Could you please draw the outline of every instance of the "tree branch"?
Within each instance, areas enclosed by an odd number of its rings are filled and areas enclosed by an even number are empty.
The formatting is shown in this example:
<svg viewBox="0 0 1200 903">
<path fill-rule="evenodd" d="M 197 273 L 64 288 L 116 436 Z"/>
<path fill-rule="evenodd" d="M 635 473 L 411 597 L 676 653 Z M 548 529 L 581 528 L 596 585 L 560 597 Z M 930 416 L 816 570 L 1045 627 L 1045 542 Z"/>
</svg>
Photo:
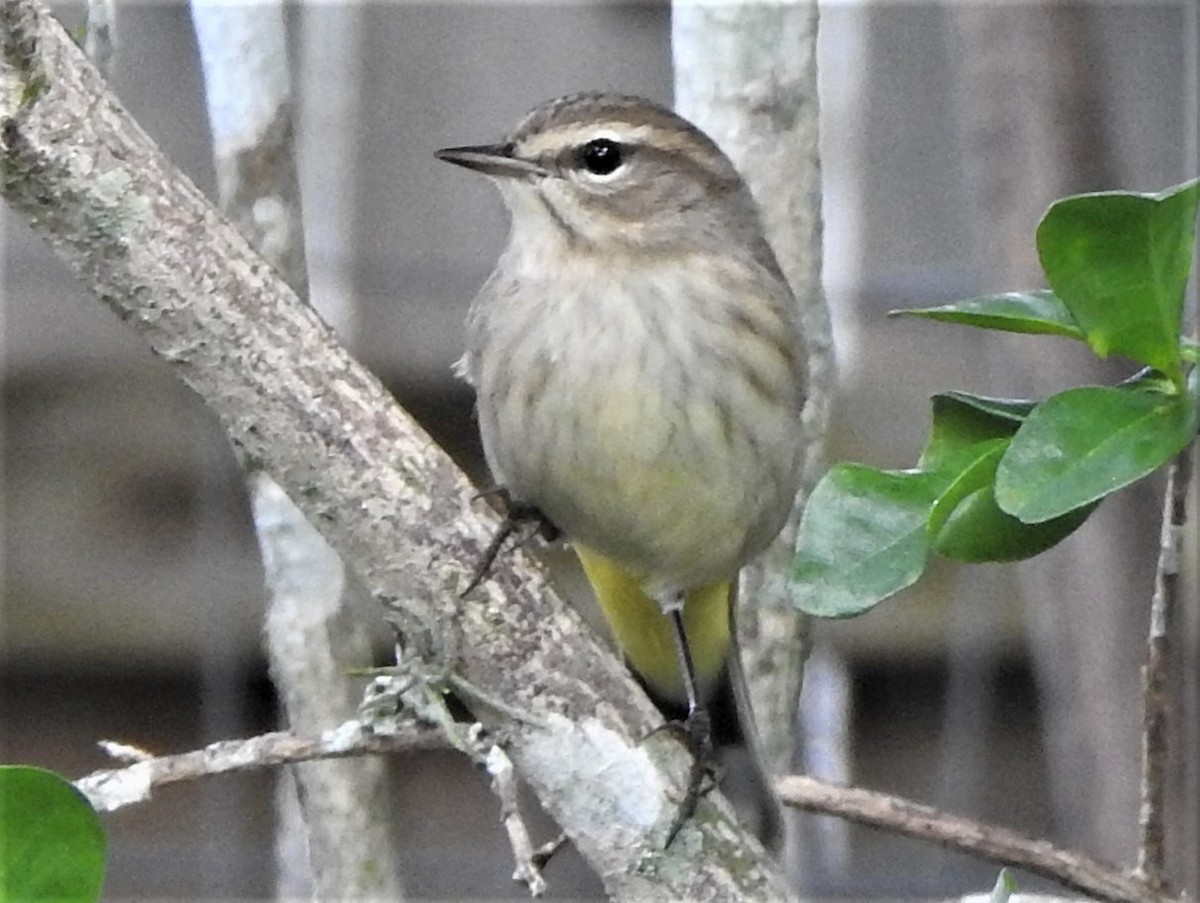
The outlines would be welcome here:
<svg viewBox="0 0 1200 903">
<path fill-rule="evenodd" d="M 1003 865 L 1018 867 L 1099 899 L 1129 903 L 1158 903 L 1167 899 L 1159 890 L 1138 877 L 1125 874 L 1118 868 L 1073 851 L 1061 849 L 1044 840 L 1033 839 L 1010 830 L 952 815 L 902 798 L 863 789 L 830 784 L 804 776 L 794 775 L 778 779 L 775 788 L 784 804 L 819 814 L 834 815 L 861 824 L 917 839 L 930 841 L 951 849 L 976 855 Z"/>
<path fill-rule="evenodd" d="M 560 824 L 615 898 L 759 899 L 783 895 L 779 880 L 760 848 L 721 797 L 712 794 L 670 850 L 661 847 L 682 795 L 689 762 L 682 746 L 663 732 L 644 740 L 661 718 L 619 662 L 553 593 L 540 570 L 517 552 L 464 604 L 455 595 L 497 524 L 496 516 L 472 507 L 473 488 L 375 379 L 337 344 L 326 325 L 289 290 L 183 174 L 170 164 L 104 85 L 98 74 L 39 0 L 0 0 L 3 66 L 0 76 L 0 189 L 13 210 L 25 216 L 70 268 L 216 411 L 242 461 L 271 473 L 396 622 L 416 650 L 430 637 L 444 662 L 483 694 L 466 700 L 476 718 L 496 734 L 546 811 Z M 512 719 L 505 709 L 529 713 L 530 718 Z M 503 700 L 505 708 L 487 705 L 482 698 Z"/>
<path fill-rule="evenodd" d="M 532 897 L 540 897 L 545 893 L 547 886 L 541 871 L 541 865 L 531 841 L 528 829 L 521 814 L 513 765 L 509 758 L 499 747 L 493 746 L 486 756 L 486 767 L 492 778 L 492 790 L 499 800 L 501 807 L 501 821 L 509 841 L 515 864 L 513 879 L 526 885 Z"/>
<path fill-rule="evenodd" d="M 312 738 L 288 732 L 274 732 L 246 739 L 215 742 L 197 750 L 167 756 L 143 758 L 123 768 L 99 770 L 75 781 L 74 785 L 87 797 L 97 811 L 106 812 L 150 800 L 154 788 L 224 773 L 306 762 L 372 754 L 390 754 L 398 752 L 449 748 L 449 742 L 437 728 L 414 724 L 401 725 L 393 731 L 377 732 L 366 722 L 354 719 Z M 101 745 L 112 753 L 122 754 L 128 747 L 104 741 Z"/>
<path fill-rule="evenodd" d="M 1149 886 L 1160 890 L 1165 887 L 1165 818 L 1167 771 L 1169 754 L 1171 645 L 1170 638 L 1177 621 L 1180 553 L 1187 512 L 1187 499 L 1190 483 L 1193 448 L 1189 446 L 1172 461 L 1168 471 L 1163 512 L 1160 547 L 1151 606 L 1146 661 L 1142 669 L 1143 695 L 1141 798 L 1138 823 L 1139 836 L 1136 875 Z"/>
</svg>

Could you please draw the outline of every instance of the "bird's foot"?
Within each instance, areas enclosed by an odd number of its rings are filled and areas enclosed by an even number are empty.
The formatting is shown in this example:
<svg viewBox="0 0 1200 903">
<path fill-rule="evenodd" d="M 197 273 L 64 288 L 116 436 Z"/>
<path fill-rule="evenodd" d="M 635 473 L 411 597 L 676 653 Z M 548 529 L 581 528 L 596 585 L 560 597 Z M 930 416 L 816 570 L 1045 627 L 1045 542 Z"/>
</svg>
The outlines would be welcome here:
<svg viewBox="0 0 1200 903">
<path fill-rule="evenodd" d="M 476 497 L 495 496 L 501 499 L 505 510 L 503 519 L 475 569 L 466 588 L 460 593 L 460 597 L 466 596 L 484 581 L 507 540 L 523 528 L 531 528 L 516 541 L 515 546 L 523 546 L 536 535 L 548 542 L 558 539 L 562 532 L 536 506 L 512 499 L 506 487 L 495 487 L 479 493 Z"/>
<path fill-rule="evenodd" d="M 670 847 L 682 827 L 695 813 L 700 800 L 718 784 L 718 763 L 712 738 L 711 721 L 704 707 L 691 710 L 684 721 L 669 721 L 657 730 L 670 731 L 686 746 L 692 758 L 688 782 L 684 797 L 667 833 L 665 847 Z"/>
</svg>

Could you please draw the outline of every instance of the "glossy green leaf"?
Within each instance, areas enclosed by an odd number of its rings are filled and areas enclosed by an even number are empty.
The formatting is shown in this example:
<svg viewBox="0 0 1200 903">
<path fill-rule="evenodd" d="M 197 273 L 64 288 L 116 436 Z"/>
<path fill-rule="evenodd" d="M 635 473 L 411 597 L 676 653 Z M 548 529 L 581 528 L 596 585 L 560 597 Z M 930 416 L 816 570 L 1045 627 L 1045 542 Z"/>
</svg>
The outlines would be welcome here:
<svg viewBox="0 0 1200 903">
<path fill-rule="evenodd" d="M 966 563 L 1009 562 L 1030 558 L 1053 547 L 1080 527 L 1100 503 L 1096 502 L 1041 523 L 1027 524 L 1002 511 L 996 503 L 993 483 L 978 489 L 962 499 L 950 514 L 933 541 L 933 548 L 940 556 Z"/>
<path fill-rule="evenodd" d="M 1016 292 L 985 296 L 933 307 L 890 311 L 889 316 L 912 316 L 980 328 L 1020 333 L 1060 335 L 1083 341 L 1084 334 L 1066 306 L 1050 291 Z"/>
<path fill-rule="evenodd" d="M 1023 421 L 1039 402 L 1031 400 L 1007 399 L 980 395 L 959 391 L 944 392 L 944 397 L 949 398 L 990 415 L 994 417 L 1019 423 Z"/>
<path fill-rule="evenodd" d="M 965 393 L 951 393 L 933 398 L 933 419 L 929 440 L 918 464 L 923 471 L 940 470 L 953 475 L 934 508 L 929 521 L 934 550 L 944 557 L 967 562 L 998 562 L 1025 559 L 1046 550 L 1068 535 L 1086 519 L 1091 509 L 1043 524 L 1027 525 L 1000 510 L 995 501 L 994 482 L 998 463 L 1008 448 L 1012 436 L 1036 403 L 969 395 Z"/>
<path fill-rule="evenodd" d="M 912 584 L 923 572 L 928 548 L 927 520 L 944 488 L 944 477 L 912 471 L 887 472 L 852 464 L 835 465 L 818 484 L 807 503 L 801 524 L 794 575 L 797 606 L 808 614 L 826 617 L 849 617 L 864 612 L 889 595 Z"/>
<path fill-rule="evenodd" d="M 1066 391 L 1040 404 L 1022 424 L 997 470 L 995 494 L 1000 507 L 1025 523 L 1040 523 L 1083 507 L 1151 473 L 1180 451 L 1197 432 L 1196 392 L 1169 394 L 1133 385 L 1119 388 L 1085 387 Z"/>
<path fill-rule="evenodd" d="M 37 903 L 41 901 L 60 903 L 90 903 L 99 897 L 104 877 L 105 839 L 99 819 L 88 801 L 66 780 L 50 771 L 26 766 L 0 766 L 0 903 Z"/>
<path fill-rule="evenodd" d="M 1200 181 L 1193 181 L 1158 194 L 1111 192 L 1081 195 L 1060 200 L 1050 207 L 1039 226 L 1037 236 L 1039 256 L 1051 287 L 1068 309 L 1097 355 L 1121 354 L 1162 371 L 1178 385 L 1182 380 L 1180 338 L 1182 313 L 1195 233 Z"/>
<path fill-rule="evenodd" d="M 1144 390 L 1173 395 L 1179 391 L 1176 383 L 1158 371 L 1150 368 L 1143 368 L 1142 370 L 1132 375 L 1119 384 L 1118 388 Z"/>
<path fill-rule="evenodd" d="M 932 421 L 929 438 L 918 462 L 920 471 L 942 474 L 943 487 L 928 520 L 928 529 L 932 537 L 938 536 L 956 508 L 967 497 L 992 485 L 997 465 L 1020 421 L 997 415 L 971 402 L 949 395 L 937 395 L 932 400 Z"/>
<path fill-rule="evenodd" d="M 936 394 L 932 399 L 932 418 L 929 438 L 918 462 L 918 469 L 932 471 L 963 467 L 963 456 L 974 457 L 973 447 L 993 440 L 1010 438 L 1028 413 L 1035 406 L 1036 402 L 995 399 L 961 393 Z"/>
<path fill-rule="evenodd" d="M 958 466 L 937 472 L 946 479 L 945 487 L 936 502 L 928 520 L 928 529 L 931 539 L 938 536 L 959 504 L 974 493 L 992 486 L 998 462 L 1008 447 L 1008 440 L 999 439 L 974 446 L 971 456 L 965 456 L 957 462 Z"/>
</svg>

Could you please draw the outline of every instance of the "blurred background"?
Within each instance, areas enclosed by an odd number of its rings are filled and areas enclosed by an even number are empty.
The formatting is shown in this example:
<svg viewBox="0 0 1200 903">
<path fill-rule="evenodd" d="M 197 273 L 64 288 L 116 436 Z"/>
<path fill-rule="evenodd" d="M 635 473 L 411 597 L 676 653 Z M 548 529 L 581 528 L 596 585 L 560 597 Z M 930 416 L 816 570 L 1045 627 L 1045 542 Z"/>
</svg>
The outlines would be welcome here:
<svg viewBox="0 0 1200 903">
<path fill-rule="evenodd" d="M 822 6 L 820 48 L 825 220 L 825 286 L 833 309 L 839 376 L 831 458 L 901 468 L 916 460 L 928 422 L 928 396 L 950 388 L 1034 397 L 1078 383 L 1121 380 L 1133 368 L 1119 360 L 1100 368 L 1067 341 L 990 336 L 930 323 L 886 320 L 887 310 L 1040 284 L 1031 237 L 1049 202 L 1071 192 L 1117 188 L 1156 192 L 1197 174 L 1197 12 L 1189 0 L 1121 4 L 830 3 Z M 75 777 L 106 764 L 94 741 L 110 737 L 165 754 L 275 727 L 275 707 L 259 646 L 263 576 L 240 476 L 216 421 L 121 324 L 86 293 L 18 218 L 0 210 L 3 233 L 3 594 L 0 598 L 0 761 L 38 763 Z M 467 306 L 504 241 L 505 214 L 488 183 L 433 160 L 435 148 L 497 139 L 534 103 L 571 90 L 612 89 L 671 102 L 670 11 L 666 4 L 417 5 L 378 3 L 291 9 L 301 171 L 314 302 L 350 346 L 473 475 L 481 472 L 468 391 L 451 377 Z M 1158 537 L 1161 487 L 1152 481 L 1119 494 L 1063 546 L 1021 567 L 936 567 L 919 586 L 853 621 L 817 625 L 817 677 L 805 692 L 812 756 L 859 783 L 1068 844 L 1113 861 L 1132 862 L 1136 827 L 1140 666 Z M 255 899 L 275 894 L 272 774 L 260 773 L 165 788 L 152 803 L 107 817 L 112 847 L 106 898 Z M 400 845 L 413 898 L 522 898 L 485 780 L 451 755 L 413 754 L 394 763 L 396 806 L 414 814 Z M 212 196 L 214 176 L 191 20 L 182 2 L 117 4 L 119 46 L 111 81 L 124 102 L 169 156 Z M 824 822 L 804 873 L 805 894 L 846 898 L 927 897 L 991 887 L 996 868 L 913 841 Z M 1197 762 L 1197 540 L 1193 492 L 1178 697 L 1180 760 Z M 1175 878 L 1197 893 L 1197 795 L 1194 764 L 1190 780 L 1178 768 L 1172 793 Z M 551 897 L 596 897 L 601 889 L 576 856 L 562 855 L 547 868 Z M 70 30 L 83 24 L 82 4 L 55 5 Z"/>
</svg>

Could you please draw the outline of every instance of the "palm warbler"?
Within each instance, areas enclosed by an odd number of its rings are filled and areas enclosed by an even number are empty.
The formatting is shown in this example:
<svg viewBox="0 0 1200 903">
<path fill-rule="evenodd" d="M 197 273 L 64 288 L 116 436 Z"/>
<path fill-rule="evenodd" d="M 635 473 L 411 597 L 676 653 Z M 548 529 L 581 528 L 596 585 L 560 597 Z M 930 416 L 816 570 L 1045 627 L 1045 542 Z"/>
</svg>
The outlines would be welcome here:
<svg viewBox="0 0 1200 903">
<path fill-rule="evenodd" d="M 686 726 L 695 759 L 688 795 L 668 839 L 693 811 L 712 751 L 704 697 L 721 673 L 731 645 L 732 588 L 740 568 L 768 545 L 782 528 L 798 488 L 806 369 L 796 303 L 765 238 L 754 200 L 730 161 L 704 132 L 667 109 L 641 98 L 595 93 L 565 96 L 537 106 L 501 144 L 443 149 L 437 157 L 491 176 L 512 215 L 508 244 L 471 308 L 460 372 L 477 390 L 478 416 L 486 457 L 496 481 L 523 510 L 536 510 L 571 542 L 627 660 L 659 694 L 688 703 Z"/>
</svg>

